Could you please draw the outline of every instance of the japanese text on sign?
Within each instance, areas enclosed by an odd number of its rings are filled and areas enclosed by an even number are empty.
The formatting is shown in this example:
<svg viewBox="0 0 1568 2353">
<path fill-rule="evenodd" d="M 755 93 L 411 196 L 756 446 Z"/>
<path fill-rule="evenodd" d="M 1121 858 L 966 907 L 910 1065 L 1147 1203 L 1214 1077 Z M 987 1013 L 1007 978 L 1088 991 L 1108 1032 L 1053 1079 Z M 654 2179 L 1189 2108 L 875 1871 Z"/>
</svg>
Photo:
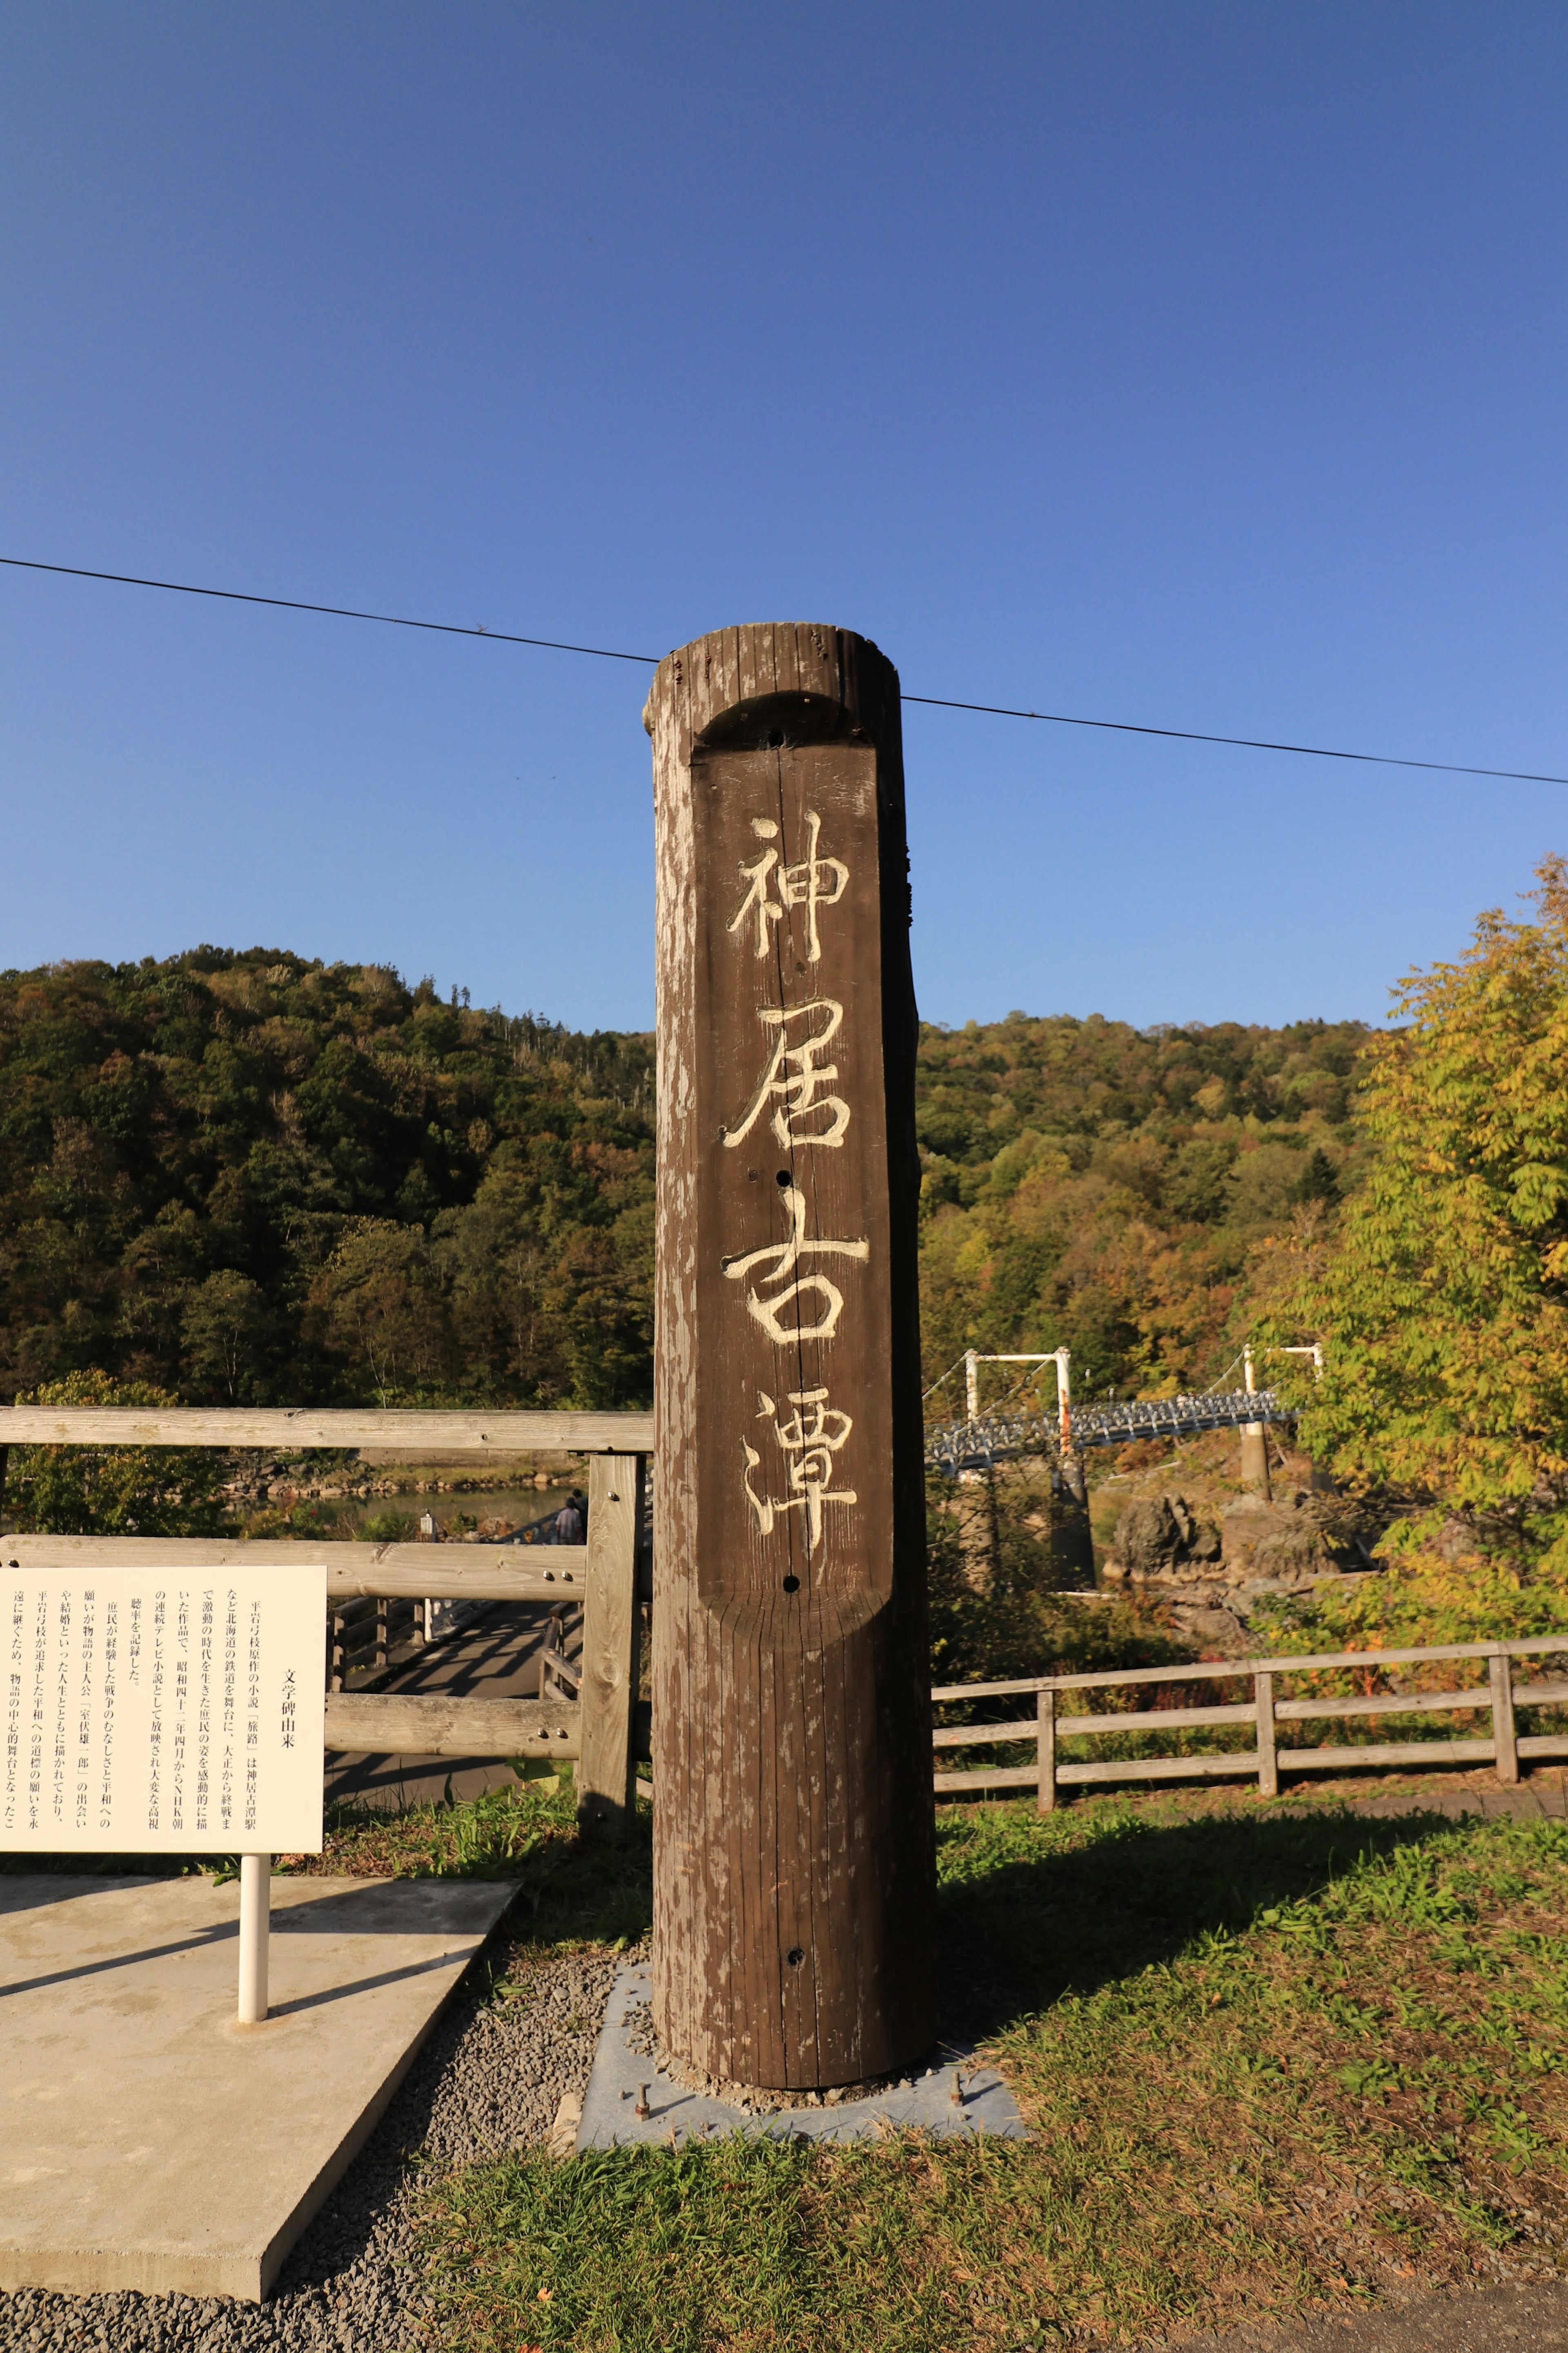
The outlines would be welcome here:
<svg viewBox="0 0 1568 2353">
<path fill-rule="evenodd" d="M 763 1002 L 754 1008 L 767 1051 L 751 1100 L 721 1134 L 725 1149 L 739 1148 L 763 1119 L 781 1149 L 841 1149 L 852 1123 L 852 1103 L 834 1088 L 841 1073 L 829 1050 L 845 1028 L 845 1004 L 821 993 L 795 1005 Z M 869 1264 L 868 1240 L 808 1235 L 806 1195 L 781 1172 L 782 1204 L 789 1225 L 785 1237 L 723 1258 L 725 1278 L 743 1285 L 745 1310 L 776 1346 L 835 1340 L 847 1307 L 841 1279 L 847 1263 Z M 829 1505 L 851 1511 L 858 1494 L 837 1474 L 836 1459 L 855 1428 L 852 1416 L 832 1406 L 827 1387 L 787 1392 L 788 1417 L 761 1390 L 759 1419 L 771 1421 L 774 1470 L 749 1437 L 742 1440 L 743 1490 L 759 1535 L 768 1536 L 785 1514 L 798 1513 L 808 1556 L 824 1542 Z M 766 960 L 793 909 L 803 912 L 797 946 L 805 949 L 801 969 L 822 961 L 821 913 L 842 901 L 852 879 L 847 861 L 823 852 L 821 813 L 805 810 L 805 856 L 792 861 L 780 845 L 781 826 L 771 818 L 752 817 L 750 831 L 764 848 L 738 865 L 746 891 L 725 929 L 750 941 L 753 960 Z"/>
<path fill-rule="evenodd" d="M 0 1764 L 0 1852 L 320 1852 L 321 1844 L 322 1746 L 319 1725 L 307 1735 L 306 1692 L 320 1693 L 325 1609 L 325 1568 L 269 1566 L 205 1571 L 98 1567 L 87 1572 L 0 1568 L 6 1645 L 5 1743 Z"/>
</svg>

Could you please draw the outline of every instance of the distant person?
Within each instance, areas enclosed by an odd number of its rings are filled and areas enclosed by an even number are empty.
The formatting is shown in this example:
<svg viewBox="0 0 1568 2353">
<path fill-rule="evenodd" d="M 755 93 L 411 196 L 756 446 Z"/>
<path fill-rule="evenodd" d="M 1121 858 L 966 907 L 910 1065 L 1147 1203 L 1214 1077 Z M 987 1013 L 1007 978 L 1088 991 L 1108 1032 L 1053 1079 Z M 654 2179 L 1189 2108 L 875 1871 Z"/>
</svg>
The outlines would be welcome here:
<svg viewBox="0 0 1568 2353">
<path fill-rule="evenodd" d="M 553 1532 L 554 1542 L 560 1545 L 581 1546 L 585 1540 L 585 1497 L 574 1489 L 556 1515 Z"/>
</svg>

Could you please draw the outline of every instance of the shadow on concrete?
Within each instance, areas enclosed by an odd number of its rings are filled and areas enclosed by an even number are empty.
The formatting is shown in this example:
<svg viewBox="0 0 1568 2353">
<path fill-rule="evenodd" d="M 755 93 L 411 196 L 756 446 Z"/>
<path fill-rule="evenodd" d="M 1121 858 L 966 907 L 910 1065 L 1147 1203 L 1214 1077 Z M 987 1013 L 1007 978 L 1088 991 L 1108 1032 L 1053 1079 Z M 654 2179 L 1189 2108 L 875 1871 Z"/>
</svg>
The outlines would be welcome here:
<svg viewBox="0 0 1568 2353">
<path fill-rule="evenodd" d="M 362 1887 L 335 1887 L 274 1905 L 269 1920 L 272 1937 L 306 1935 L 366 1937 L 445 1933 L 440 1926 L 421 1920 L 410 1890 L 428 1883 L 368 1882 Z M 0 1985 L 0 2000 L 86 1979 L 191 1951 L 207 1949 L 238 1938 L 237 1918 L 222 1921 L 166 1941 L 89 1960 L 43 1975 Z M 311 2008 L 447 1965 L 441 1956 L 434 1956 L 396 1970 L 326 1989 L 318 1994 L 273 2006 L 273 2015 Z M 72 1886 L 41 1896 L 41 1904 L 53 1904 L 101 1890 L 101 1881 L 95 1886 Z M 465 1883 L 445 1880 L 437 1883 L 448 1904 Z M 11 1907 L 10 1916 L 38 1906 Z"/>
</svg>

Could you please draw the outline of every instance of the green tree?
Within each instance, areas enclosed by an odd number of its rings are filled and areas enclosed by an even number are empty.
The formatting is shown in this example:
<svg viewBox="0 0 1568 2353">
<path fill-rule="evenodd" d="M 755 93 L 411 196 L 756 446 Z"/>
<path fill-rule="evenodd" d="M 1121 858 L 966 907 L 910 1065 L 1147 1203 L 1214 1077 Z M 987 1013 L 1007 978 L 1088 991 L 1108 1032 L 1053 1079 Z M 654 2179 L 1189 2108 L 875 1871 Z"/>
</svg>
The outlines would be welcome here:
<svg viewBox="0 0 1568 2353">
<path fill-rule="evenodd" d="M 310 1299 L 318 1332 L 327 1346 L 371 1381 L 384 1409 L 405 1398 L 427 1395 L 439 1382 L 447 1356 L 447 1305 L 421 1226 L 405 1227 L 385 1219 L 362 1219 L 352 1222 L 312 1288 Z"/>
<path fill-rule="evenodd" d="M 234 1270 L 222 1270 L 210 1275 L 188 1298 L 181 1324 L 182 1356 L 188 1391 L 197 1399 L 226 1405 L 254 1402 L 267 1392 L 267 1364 L 274 1345 L 273 1317 L 261 1285 Z"/>
<path fill-rule="evenodd" d="M 40 1446 L 12 1449 L 6 1489 L 7 1515 L 17 1529 L 49 1534 L 167 1536 L 222 1534 L 227 1524 L 222 1484 L 227 1464 L 221 1451 L 209 1448 Z M 178 1398 L 148 1384 L 114 1381 L 99 1370 L 85 1370 L 43 1387 L 18 1402 L 46 1407 L 174 1407 Z"/>
<path fill-rule="evenodd" d="M 1302 1439 L 1315 1457 L 1352 1482 L 1414 1491 L 1430 1505 L 1493 1519 L 1568 1556 L 1568 867 L 1553 857 L 1540 867 L 1535 921 L 1513 921 L 1496 909 L 1480 916 L 1474 942 L 1459 961 L 1410 975 L 1398 997 L 1407 1028 L 1372 1041 L 1360 1121 L 1374 1152 L 1366 1182 L 1343 1208 L 1335 1243 L 1317 1261 L 1304 1249 L 1299 1282 L 1284 1289 L 1268 1337 L 1323 1339 L 1327 1366 L 1321 1386 L 1303 1385 Z"/>
</svg>

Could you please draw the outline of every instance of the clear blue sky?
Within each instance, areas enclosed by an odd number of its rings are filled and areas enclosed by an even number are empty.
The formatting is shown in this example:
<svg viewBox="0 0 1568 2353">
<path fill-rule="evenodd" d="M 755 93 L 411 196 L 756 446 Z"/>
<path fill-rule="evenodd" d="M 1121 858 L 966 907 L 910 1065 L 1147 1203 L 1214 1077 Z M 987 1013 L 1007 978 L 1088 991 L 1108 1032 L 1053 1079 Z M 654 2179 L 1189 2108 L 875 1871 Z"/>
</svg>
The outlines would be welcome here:
<svg viewBox="0 0 1568 2353">
<path fill-rule="evenodd" d="M 1506 0 L 963 6 L 372 5 L 95 5 L 23 0 L 0 26 L 0 552 L 468 622 L 656 653 L 737 619 L 818 618 L 872 635 L 916 691 L 1568 774 L 1565 249 L 1568 11 Z M 1 964 L 165 954 L 202 940 L 379 962 L 589 1028 L 651 1021 L 651 825 L 642 671 L 621 665 L 0 572 Z M 1568 848 L 1568 793 L 912 711 L 906 715 L 920 1000 L 931 1019 L 1094 1009 L 1137 1021 L 1382 1015 L 1402 969 L 1458 950 L 1479 907 L 1514 899 L 1544 850 Z"/>
</svg>

